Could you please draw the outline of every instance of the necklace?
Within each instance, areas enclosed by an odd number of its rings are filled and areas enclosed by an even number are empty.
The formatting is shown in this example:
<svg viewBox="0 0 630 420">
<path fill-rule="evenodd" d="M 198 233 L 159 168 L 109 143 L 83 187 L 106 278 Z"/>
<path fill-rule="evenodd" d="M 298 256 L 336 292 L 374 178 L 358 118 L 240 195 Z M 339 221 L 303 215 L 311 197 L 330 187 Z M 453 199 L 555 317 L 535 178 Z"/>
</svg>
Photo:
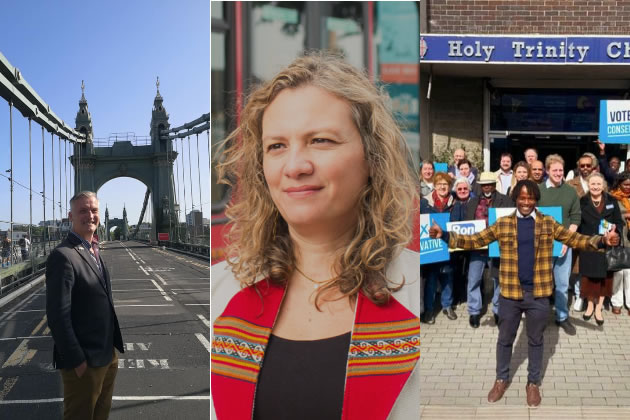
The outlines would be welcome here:
<svg viewBox="0 0 630 420">
<path fill-rule="evenodd" d="M 329 282 L 332 280 L 321 281 L 317 281 L 308 276 L 304 273 L 296 266 L 295 268 L 297 272 L 301 274 L 304 277 L 313 283 L 313 285 L 314 289 L 318 289 L 321 284 L 324 284 Z"/>
<path fill-rule="evenodd" d="M 601 196 L 599 200 L 596 200 L 592 198 L 591 197 L 593 205 L 596 207 L 598 207 L 600 205 L 601 201 Z"/>
</svg>

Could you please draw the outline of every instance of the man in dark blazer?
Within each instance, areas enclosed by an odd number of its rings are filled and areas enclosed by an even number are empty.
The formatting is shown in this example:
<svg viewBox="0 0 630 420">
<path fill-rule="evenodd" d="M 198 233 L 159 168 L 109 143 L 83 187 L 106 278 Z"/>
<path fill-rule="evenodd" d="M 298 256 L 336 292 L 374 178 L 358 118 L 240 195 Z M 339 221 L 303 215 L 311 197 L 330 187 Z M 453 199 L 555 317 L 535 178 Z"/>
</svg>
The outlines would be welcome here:
<svg viewBox="0 0 630 420">
<path fill-rule="evenodd" d="M 60 369 L 64 387 L 64 419 L 107 419 L 111 406 L 114 382 L 118 367 L 118 359 L 115 348 L 124 353 L 122 338 L 114 308 L 109 274 L 98 252 L 98 245 L 93 235 L 99 224 L 98 200 L 94 192 L 85 191 L 77 194 L 70 200 L 71 210 L 68 215 L 72 228 L 66 239 L 50 253 L 46 269 L 46 309 L 48 322 L 54 341 L 53 360 L 56 368 Z"/>
</svg>

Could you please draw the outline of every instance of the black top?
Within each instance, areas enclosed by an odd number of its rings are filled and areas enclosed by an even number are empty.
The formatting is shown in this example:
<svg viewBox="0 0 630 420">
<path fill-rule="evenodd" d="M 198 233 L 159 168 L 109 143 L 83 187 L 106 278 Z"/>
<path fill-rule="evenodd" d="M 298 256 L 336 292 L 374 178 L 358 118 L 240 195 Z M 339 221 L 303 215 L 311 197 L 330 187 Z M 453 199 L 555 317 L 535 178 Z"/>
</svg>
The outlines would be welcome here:
<svg viewBox="0 0 630 420">
<path fill-rule="evenodd" d="M 310 341 L 294 341 L 271 335 L 268 343 L 262 368 L 260 372 L 256 391 L 254 409 L 254 420 L 291 420 L 298 419 L 302 420 L 341 419 L 344 393 L 347 359 L 351 336 L 349 332 L 340 336 Z"/>
</svg>

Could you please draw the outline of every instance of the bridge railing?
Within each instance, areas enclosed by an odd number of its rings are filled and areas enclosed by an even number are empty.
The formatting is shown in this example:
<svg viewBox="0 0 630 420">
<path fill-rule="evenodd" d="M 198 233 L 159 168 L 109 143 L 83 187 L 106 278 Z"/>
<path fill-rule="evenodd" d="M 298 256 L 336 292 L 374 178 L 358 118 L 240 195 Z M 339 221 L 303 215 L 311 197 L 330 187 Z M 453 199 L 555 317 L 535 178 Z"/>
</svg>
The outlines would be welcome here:
<svg viewBox="0 0 630 420">
<path fill-rule="evenodd" d="M 1 263 L 0 268 L 0 297 L 16 289 L 36 276 L 44 272 L 48 256 L 67 234 L 66 230 L 52 226 L 31 226 L 31 235 L 27 236 L 28 225 L 14 224 L 14 231 L 1 231 L 0 236 Z M 5 241 L 8 238 L 13 238 L 9 242 Z"/>
<path fill-rule="evenodd" d="M 164 246 L 168 248 L 180 251 L 183 251 L 190 254 L 198 255 L 204 257 L 210 258 L 210 247 L 207 243 L 203 244 L 199 243 L 188 243 L 172 241 L 158 241 L 158 246 Z"/>
<path fill-rule="evenodd" d="M 131 132 L 127 133 L 112 133 L 109 137 L 105 137 L 93 138 L 94 147 L 112 147 L 114 143 L 119 142 L 131 142 L 133 146 L 142 146 L 151 145 L 151 136 L 138 136 Z"/>
</svg>

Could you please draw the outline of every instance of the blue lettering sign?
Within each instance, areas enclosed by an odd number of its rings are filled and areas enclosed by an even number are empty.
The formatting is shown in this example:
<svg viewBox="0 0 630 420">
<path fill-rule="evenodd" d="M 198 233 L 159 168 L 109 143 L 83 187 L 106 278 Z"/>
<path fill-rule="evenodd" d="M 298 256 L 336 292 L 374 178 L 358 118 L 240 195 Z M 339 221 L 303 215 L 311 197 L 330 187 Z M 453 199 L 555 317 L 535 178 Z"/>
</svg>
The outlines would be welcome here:
<svg viewBox="0 0 630 420">
<path fill-rule="evenodd" d="M 529 64 L 547 64 L 552 63 L 575 64 L 593 63 L 604 64 L 630 64 L 630 36 L 597 37 L 583 36 L 563 36 L 559 35 L 543 36 L 537 35 L 529 36 L 440 35 L 422 34 L 420 42 L 420 61 L 428 63 L 446 62 L 506 63 Z"/>
<path fill-rule="evenodd" d="M 623 144 L 630 143 L 630 100 L 600 100 L 600 106 L 599 129 L 599 136 L 602 142 L 607 143 L 612 143 Z"/>
</svg>

